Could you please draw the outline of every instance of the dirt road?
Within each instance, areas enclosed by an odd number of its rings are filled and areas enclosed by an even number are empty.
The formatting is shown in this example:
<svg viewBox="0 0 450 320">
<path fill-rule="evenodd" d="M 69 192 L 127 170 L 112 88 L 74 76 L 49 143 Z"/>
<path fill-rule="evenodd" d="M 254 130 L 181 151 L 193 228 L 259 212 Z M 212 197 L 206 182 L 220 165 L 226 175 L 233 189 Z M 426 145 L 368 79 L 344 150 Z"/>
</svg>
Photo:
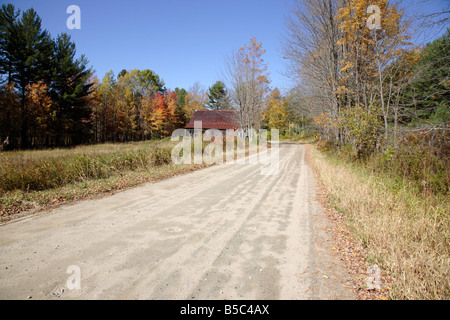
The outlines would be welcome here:
<svg viewBox="0 0 450 320">
<path fill-rule="evenodd" d="M 83 201 L 0 226 L 0 299 L 333 299 L 354 299 L 353 295 L 346 283 L 347 275 L 338 257 L 333 254 L 331 236 L 327 231 L 329 223 L 321 206 L 316 199 L 317 190 L 312 171 L 305 162 L 305 148 L 297 144 L 280 144 L 279 171 L 274 175 L 260 175 L 261 164 L 217 165 L 206 169 L 153 184 L 148 184 L 100 199 Z"/>
</svg>

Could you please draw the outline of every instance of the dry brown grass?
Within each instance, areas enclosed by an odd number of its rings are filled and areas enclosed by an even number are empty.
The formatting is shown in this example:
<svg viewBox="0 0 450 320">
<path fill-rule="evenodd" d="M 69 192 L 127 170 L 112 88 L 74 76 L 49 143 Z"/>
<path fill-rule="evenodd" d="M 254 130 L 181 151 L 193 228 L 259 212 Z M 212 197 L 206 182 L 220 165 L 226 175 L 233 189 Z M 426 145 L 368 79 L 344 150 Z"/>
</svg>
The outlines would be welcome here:
<svg viewBox="0 0 450 320">
<path fill-rule="evenodd" d="M 171 160 L 171 149 L 178 143 L 165 139 L 165 140 L 122 143 L 111 143 L 77 147 L 69 149 L 63 149 L 3 152 L 0 156 L 0 222 L 8 221 L 25 212 L 41 210 L 70 201 L 93 197 L 136 186 L 143 183 L 156 181 L 197 170 L 210 166 L 204 162 L 200 164 L 186 164 L 174 165 Z M 205 141 L 202 145 L 202 152 L 209 143 Z M 248 142 L 244 154 L 249 155 Z M 224 148 L 224 160 L 227 152 Z"/>
<path fill-rule="evenodd" d="M 0 156 L 0 221 L 7 221 L 24 211 L 45 209 L 69 201 L 82 199 L 136 186 L 143 183 L 156 181 L 176 175 L 198 170 L 208 166 L 204 164 L 198 165 L 193 164 L 175 165 L 171 163 L 171 150 L 175 143 L 168 140 L 152 141 L 83 146 L 67 149 L 4 152 Z"/>
<path fill-rule="evenodd" d="M 368 261 L 379 265 L 384 273 L 389 275 L 393 281 L 390 285 L 389 294 L 391 299 L 450 299 L 450 244 L 449 203 L 447 198 L 420 194 L 417 190 L 406 185 L 401 186 L 386 176 L 376 175 L 357 165 L 344 162 L 321 152 L 313 145 L 312 152 L 316 168 L 334 206 L 346 217 L 345 221 L 356 239 L 364 246 Z"/>
</svg>

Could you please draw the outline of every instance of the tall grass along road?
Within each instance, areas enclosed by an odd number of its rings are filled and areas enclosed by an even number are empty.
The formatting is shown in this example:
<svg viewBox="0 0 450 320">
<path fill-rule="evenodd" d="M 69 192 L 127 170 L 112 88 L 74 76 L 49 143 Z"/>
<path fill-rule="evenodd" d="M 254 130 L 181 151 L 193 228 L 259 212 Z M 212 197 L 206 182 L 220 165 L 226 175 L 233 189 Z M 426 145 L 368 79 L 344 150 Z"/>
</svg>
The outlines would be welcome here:
<svg viewBox="0 0 450 320">
<path fill-rule="evenodd" d="M 449 229 L 450 223 L 449 214 L 450 210 L 448 197 L 440 194 L 434 195 L 425 191 L 419 192 L 415 183 L 402 182 L 385 174 L 375 174 L 365 167 L 344 161 L 312 147 L 311 149 L 315 165 L 326 188 L 331 203 L 342 215 L 355 240 L 363 249 L 368 263 L 379 266 L 383 276 L 388 276 L 389 280 L 384 286 L 392 299 L 424 299 L 428 300 L 439 299 L 447 300 L 450 296 L 450 260 Z"/>
<path fill-rule="evenodd" d="M 5 221 L 66 202 L 96 196 L 148 182 L 156 181 L 180 174 L 204 168 L 205 164 L 172 165 L 171 160 L 171 151 L 175 143 L 165 140 L 160 141 L 152 141 L 81 146 L 75 148 L 31 151 L 14 151 L 2 153 L 0 157 L 0 221 Z"/>
<path fill-rule="evenodd" d="M 331 248 L 331 236 L 324 231 L 328 227 L 324 212 L 316 198 L 316 186 L 313 173 L 305 162 L 305 148 L 298 144 L 280 144 L 279 171 L 274 175 L 260 175 L 263 164 L 223 164 L 155 183 L 144 185 L 96 200 L 88 200 L 57 208 L 51 211 L 3 225 L 0 229 L 0 299 L 238 299 L 350 299 L 355 298 L 348 286 L 345 269 Z"/>
</svg>

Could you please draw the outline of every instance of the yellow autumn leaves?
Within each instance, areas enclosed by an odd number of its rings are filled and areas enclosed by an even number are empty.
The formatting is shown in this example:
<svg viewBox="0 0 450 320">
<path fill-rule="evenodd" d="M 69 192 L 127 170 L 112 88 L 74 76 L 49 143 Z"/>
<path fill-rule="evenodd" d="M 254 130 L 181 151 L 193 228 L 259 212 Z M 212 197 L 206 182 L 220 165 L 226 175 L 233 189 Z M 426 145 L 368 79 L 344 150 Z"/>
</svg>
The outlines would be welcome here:
<svg viewBox="0 0 450 320">
<path fill-rule="evenodd" d="M 288 123 L 289 114 L 287 106 L 287 102 L 285 100 L 281 95 L 279 89 L 274 89 L 271 94 L 269 99 L 265 110 L 263 115 L 263 119 L 267 124 L 269 128 L 274 129 L 284 129 L 287 127 Z"/>
</svg>

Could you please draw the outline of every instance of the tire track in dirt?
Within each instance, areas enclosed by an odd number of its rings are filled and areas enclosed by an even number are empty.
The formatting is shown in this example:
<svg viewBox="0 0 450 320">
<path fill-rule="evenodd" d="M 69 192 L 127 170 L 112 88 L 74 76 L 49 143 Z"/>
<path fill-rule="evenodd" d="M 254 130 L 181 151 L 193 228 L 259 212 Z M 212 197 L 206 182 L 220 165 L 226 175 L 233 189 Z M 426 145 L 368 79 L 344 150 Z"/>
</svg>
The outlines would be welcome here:
<svg viewBox="0 0 450 320">
<path fill-rule="evenodd" d="M 317 204 L 311 202 L 310 177 L 304 158 L 304 146 L 280 143 L 279 171 L 274 175 L 261 175 L 262 164 L 225 164 L 124 191 L 103 199 L 83 201 L 58 208 L 31 218 L 0 226 L 0 298 L 24 299 L 31 295 L 34 299 L 64 298 L 69 299 L 304 299 L 315 298 L 311 290 L 317 271 L 313 262 L 318 259 L 313 252 L 311 220 Z M 81 271 L 81 290 L 66 289 L 67 269 L 71 265 L 78 265 Z"/>
</svg>

